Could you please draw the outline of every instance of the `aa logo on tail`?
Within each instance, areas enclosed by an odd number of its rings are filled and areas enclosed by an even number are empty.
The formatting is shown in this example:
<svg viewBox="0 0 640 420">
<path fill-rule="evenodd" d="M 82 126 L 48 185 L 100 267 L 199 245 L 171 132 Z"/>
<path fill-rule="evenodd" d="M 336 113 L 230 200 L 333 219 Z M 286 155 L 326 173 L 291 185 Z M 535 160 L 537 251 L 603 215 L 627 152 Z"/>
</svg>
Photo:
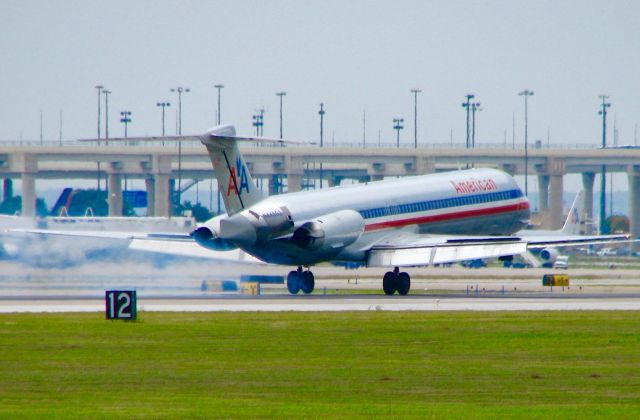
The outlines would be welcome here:
<svg viewBox="0 0 640 420">
<path fill-rule="evenodd" d="M 249 185 L 246 166 L 243 163 L 242 159 L 239 157 L 237 157 L 236 162 L 236 166 L 230 168 L 230 173 L 229 182 L 226 195 L 229 196 L 232 192 L 236 195 L 241 195 L 244 189 L 249 194 Z"/>
<path fill-rule="evenodd" d="M 577 224 L 580 222 L 580 218 L 578 212 L 576 208 L 572 208 L 571 211 L 571 216 L 570 220 L 572 224 Z"/>
</svg>

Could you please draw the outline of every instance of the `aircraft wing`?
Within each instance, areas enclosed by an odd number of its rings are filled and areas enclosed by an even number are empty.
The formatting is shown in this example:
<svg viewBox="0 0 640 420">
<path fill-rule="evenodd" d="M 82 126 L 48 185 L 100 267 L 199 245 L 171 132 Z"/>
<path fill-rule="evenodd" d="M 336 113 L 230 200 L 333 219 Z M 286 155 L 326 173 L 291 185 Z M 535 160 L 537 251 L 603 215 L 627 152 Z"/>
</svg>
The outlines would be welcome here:
<svg viewBox="0 0 640 420">
<path fill-rule="evenodd" d="M 530 249 L 552 248 L 562 246 L 574 246 L 599 243 L 624 242 L 629 241 L 628 235 L 586 236 L 573 235 L 517 236 L 478 237 L 474 236 L 434 236 L 412 233 L 403 233 L 399 235 L 392 235 L 372 246 L 369 251 L 368 265 L 373 267 L 378 266 L 423 266 L 436 264 L 449 263 L 475 259 L 494 258 L 505 256 L 511 256 L 525 253 Z"/>
<path fill-rule="evenodd" d="M 551 247 L 588 245 L 595 244 L 601 244 L 625 242 L 630 242 L 629 235 L 623 234 L 617 235 L 538 235 L 524 235 L 520 237 L 527 242 L 529 249 L 535 249 Z"/>
<path fill-rule="evenodd" d="M 72 230 L 27 229 L 5 229 L 4 233 L 11 235 L 41 235 L 65 237 L 78 237 L 102 239 L 109 239 L 132 240 L 136 239 L 141 240 L 147 239 L 152 240 L 183 241 L 194 241 L 188 233 L 159 233 L 137 232 L 96 231 L 80 230 L 76 231 Z"/>
<path fill-rule="evenodd" d="M 80 238 L 112 241 L 111 243 L 121 243 L 121 246 L 133 251 L 141 251 L 168 255 L 211 259 L 224 262 L 259 264 L 265 263 L 239 249 L 224 251 L 217 251 L 204 248 L 196 243 L 194 239 L 187 233 L 175 233 L 171 232 L 163 233 L 135 232 L 100 231 L 83 231 L 16 228 L 17 229 L 6 229 L 0 232 L 6 235 L 23 238 L 31 236 L 44 236 L 50 239 L 59 238 Z"/>
<path fill-rule="evenodd" d="M 368 265 L 373 267 L 378 266 L 386 267 L 393 266 L 422 266 L 462 261 L 466 260 L 497 257 L 524 253 L 527 249 L 527 244 L 518 238 L 506 237 L 465 237 L 443 236 L 430 236 L 418 234 L 406 234 L 396 235 L 375 244 L 369 251 Z"/>
</svg>

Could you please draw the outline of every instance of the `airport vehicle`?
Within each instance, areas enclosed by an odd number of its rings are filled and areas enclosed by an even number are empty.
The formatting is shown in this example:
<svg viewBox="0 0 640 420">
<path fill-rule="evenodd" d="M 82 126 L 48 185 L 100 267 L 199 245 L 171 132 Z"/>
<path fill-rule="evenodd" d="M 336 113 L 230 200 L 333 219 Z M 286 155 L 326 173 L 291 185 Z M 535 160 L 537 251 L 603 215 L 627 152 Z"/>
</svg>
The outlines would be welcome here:
<svg viewBox="0 0 640 420">
<path fill-rule="evenodd" d="M 218 126 L 199 136 L 170 136 L 165 138 L 177 140 L 198 139 L 205 145 L 209 153 L 227 212 L 198 226 L 189 236 L 201 246 L 217 252 L 239 248 L 265 262 L 298 267 L 287 275 L 287 287 L 290 293 L 312 293 L 315 283 L 311 267 L 324 261 L 336 264 L 390 267 L 382 279 L 384 293 L 406 295 L 411 285 L 409 274 L 400 267 L 422 266 L 496 257 L 507 259 L 537 248 L 544 260 L 556 260 L 558 253 L 554 247 L 625 240 L 627 235 L 581 236 L 573 233 L 581 217 L 572 212 L 565 227 L 558 231 L 520 234 L 529 221 L 529 203 L 512 176 L 496 169 L 475 169 L 454 171 L 312 191 L 307 191 L 264 197 L 256 187 L 238 146 L 239 141 L 284 143 L 282 141 L 237 136 L 233 125 Z M 185 240 L 179 235 L 163 235 L 164 240 Z M 161 138 L 130 138 L 128 140 L 157 140 Z M 150 237 L 130 235 L 130 239 L 144 239 Z"/>
<path fill-rule="evenodd" d="M 553 264 L 553 268 L 558 269 L 568 269 L 569 267 L 569 257 L 565 255 L 559 255 Z"/>
</svg>

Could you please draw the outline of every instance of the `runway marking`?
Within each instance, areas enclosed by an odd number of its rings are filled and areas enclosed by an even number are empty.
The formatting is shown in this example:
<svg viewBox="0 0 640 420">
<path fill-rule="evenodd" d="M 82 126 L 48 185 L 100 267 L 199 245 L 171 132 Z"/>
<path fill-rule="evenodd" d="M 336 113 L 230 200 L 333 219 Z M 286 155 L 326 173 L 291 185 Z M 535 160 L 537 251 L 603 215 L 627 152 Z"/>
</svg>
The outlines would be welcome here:
<svg viewBox="0 0 640 420">
<path fill-rule="evenodd" d="M 140 313 L 147 312 L 275 312 L 289 311 L 310 312 L 365 311 L 565 311 L 588 310 L 640 310 L 640 298 L 533 298 L 522 299 L 514 298 L 446 298 L 420 297 L 412 299 L 376 297 L 371 298 L 321 299 L 272 298 L 268 299 L 253 298 L 241 299 L 139 299 L 138 306 Z M 82 300 L 60 300 L 32 301 L 8 300 L 0 301 L 0 313 L 15 313 L 78 312 L 104 312 L 104 303 L 91 299 Z"/>
</svg>

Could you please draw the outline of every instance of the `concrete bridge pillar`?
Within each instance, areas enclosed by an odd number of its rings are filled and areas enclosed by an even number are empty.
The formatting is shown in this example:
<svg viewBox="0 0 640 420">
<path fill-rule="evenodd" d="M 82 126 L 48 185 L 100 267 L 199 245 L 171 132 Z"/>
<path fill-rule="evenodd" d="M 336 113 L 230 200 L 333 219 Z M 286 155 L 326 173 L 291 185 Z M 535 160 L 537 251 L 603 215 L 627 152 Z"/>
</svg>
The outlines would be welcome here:
<svg viewBox="0 0 640 420">
<path fill-rule="evenodd" d="M 630 230 L 630 235 L 631 239 L 636 239 L 640 237 L 640 165 L 633 165 L 628 168 L 629 194 L 629 208 Z M 631 245 L 631 249 L 635 252 L 640 251 L 640 243 L 634 241 Z"/>
<path fill-rule="evenodd" d="M 36 202 L 35 181 L 38 168 L 37 157 L 32 154 L 24 154 L 19 156 L 22 185 L 22 208 L 21 215 L 27 217 L 34 217 L 36 213 Z"/>
<path fill-rule="evenodd" d="M 117 217 L 122 216 L 123 212 L 122 183 L 123 174 L 119 172 L 120 166 L 120 162 L 112 162 L 110 165 L 110 169 L 108 172 L 108 197 L 109 217 Z"/>
<path fill-rule="evenodd" d="M 548 210 L 549 206 L 549 200 L 548 202 L 549 194 L 549 185 L 550 179 L 548 175 L 538 174 L 539 204 L 539 212 L 542 213 Z"/>
<path fill-rule="evenodd" d="M 272 175 L 269 179 L 268 192 L 270 196 L 272 195 L 276 195 L 280 193 L 281 185 L 280 175 L 275 174 L 277 175 Z"/>
<path fill-rule="evenodd" d="M 583 190 L 585 191 L 584 196 L 584 201 L 583 205 L 584 209 L 584 214 L 580 216 L 585 217 L 588 221 L 593 222 L 593 190 L 595 175 L 595 173 L 591 172 L 586 172 L 582 174 L 582 182 Z"/>
<path fill-rule="evenodd" d="M 549 227 L 552 229 L 560 229 L 562 226 L 564 221 L 563 204 L 563 178 L 565 171 L 565 161 L 554 159 L 550 159 L 548 163 L 549 177 L 549 199 L 550 203 L 549 207 L 550 211 L 549 220 Z"/>
<path fill-rule="evenodd" d="M 170 189 L 170 175 L 167 174 L 158 173 L 154 175 L 154 184 L 153 188 L 154 192 L 153 197 L 153 216 L 158 217 L 170 217 L 171 201 L 171 193 L 172 189 Z"/>
<path fill-rule="evenodd" d="M 163 155 L 154 155 L 152 158 L 152 178 L 147 178 L 146 182 L 146 186 L 148 202 L 147 213 L 149 216 L 162 217 L 170 217 L 171 201 L 171 190 L 169 186 L 169 180 L 171 172 L 171 157 Z"/>
<path fill-rule="evenodd" d="M 435 171 L 435 161 L 432 157 L 416 156 L 414 165 L 415 169 L 415 174 L 418 175 L 434 173 Z"/>
<path fill-rule="evenodd" d="M 550 217 L 549 217 L 551 229 L 560 229 L 562 226 L 564 221 L 563 204 L 563 174 L 555 174 L 550 176 Z"/>
<path fill-rule="evenodd" d="M 369 176 L 370 181 L 376 181 L 381 180 L 384 178 L 386 171 L 386 166 L 384 163 L 380 162 L 373 162 L 367 172 Z"/>
<path fill-rule="evenodd" d="M 296 174 L 287 174 L 287 191 L 290 192 L 296 192 L 301 191 L 302 183 L 302 175 Z"/>
<path fill-rule="evenodd" d="M 35 174 L 28 172 L 23 172 L 21 176 L 22 182 L 22 210 L 21 215 L 27 217 L 35 217 L 36 204 L 35 181 Z"/>
<path fill-rule="evenodd" d="M 302 186 L 302 179 L 304 172 L 304 161 L 302 157 L 285 156 L 285 167 L 284 167 L 287 177 L 287 192 L 296 192 L 301 190 Z"/>
<path fill-rule="evenodd" d="M 145 180 L 145 187 L 147 195 L 147 216 L 153 216 L 155 212 L 155 183 L 153 177 L 146 177 Z"/>
</svg>

